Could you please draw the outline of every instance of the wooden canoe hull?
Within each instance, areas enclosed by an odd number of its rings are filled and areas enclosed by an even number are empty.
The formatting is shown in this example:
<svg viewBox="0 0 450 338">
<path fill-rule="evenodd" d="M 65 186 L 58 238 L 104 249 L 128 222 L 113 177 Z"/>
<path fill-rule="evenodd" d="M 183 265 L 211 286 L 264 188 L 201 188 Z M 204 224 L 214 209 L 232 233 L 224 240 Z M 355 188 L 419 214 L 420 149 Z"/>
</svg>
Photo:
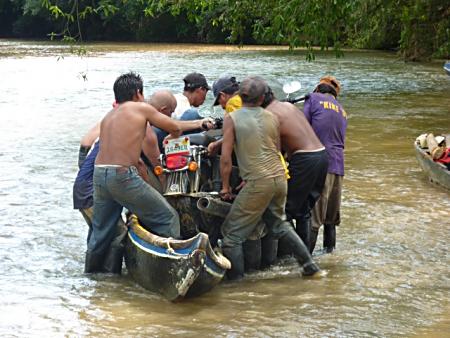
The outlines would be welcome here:
<svg viewBox="0 0 450 338">
<path fill-rule="evenodd" d="M 188 240 L 177 240 L 160 237 L 152 234 L 136 223 L 129 226 L 128 236 L 125 248 L 125 263 L 130 274 L 136 282 L 148 290 L 161 294 L 169 300 L 174 301 L 184 298 L 197 296 L 210 290 L 222 280 L 226 271 L 232 265 L 224 256 L 216 254 L 212 249 L 206 234 L 200 233 Z"/>
<path fill-rule="evenodd" d="M 415 142 L 415 147 L 416 157 L 421 167 L 431 181 L 445 188 L 450 190 L 450 171 L 443 164 L 433 161 L 430 155 Z"/>
<path fill-rule="evenodd" d="M 444 67 L 443 67 L 445 71 L 447 74 L 448 75 L 450 75 L 450 62 L 446 62 L 444 65 Z"/>
</svg>

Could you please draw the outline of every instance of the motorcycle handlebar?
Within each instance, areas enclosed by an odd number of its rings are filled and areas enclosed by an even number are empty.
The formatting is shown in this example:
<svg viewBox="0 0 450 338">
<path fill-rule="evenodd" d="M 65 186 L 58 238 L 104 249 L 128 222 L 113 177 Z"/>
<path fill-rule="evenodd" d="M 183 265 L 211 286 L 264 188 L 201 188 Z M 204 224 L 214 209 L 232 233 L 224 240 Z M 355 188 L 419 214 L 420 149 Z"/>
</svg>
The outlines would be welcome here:
<svg viewBox="0 0 450 338">
<path fill-rule="evenodd" d="M 214 118 L 214 127 L 215 125 L 214 129 L 222 129 L 223 123 L 223 118 L 219 117 L 218 118 Z"/>
<path fill-rule="evenodd" d="M 287 98 L 282 101 L 288 102 L 293 104 L 304 101 L 307 97 L 307 95 L 304 95 L 304 96 L 293 98 Z"/>
</svg>

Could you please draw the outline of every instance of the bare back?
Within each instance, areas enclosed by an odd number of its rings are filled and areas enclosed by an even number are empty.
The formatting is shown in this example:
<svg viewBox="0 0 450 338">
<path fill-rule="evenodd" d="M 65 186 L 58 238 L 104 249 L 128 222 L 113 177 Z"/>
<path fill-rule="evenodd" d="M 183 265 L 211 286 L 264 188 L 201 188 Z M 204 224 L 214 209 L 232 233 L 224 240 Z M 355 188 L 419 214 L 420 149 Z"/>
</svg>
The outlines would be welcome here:
<svg viewBox="0 0 450 338">
<path fill-rule="evenodd" d="M 108 113 L 101 122 L 100 133 L 100 149 L 95 164 L 100 165 L 138 166 L 143 140 L 146 132 L 147 122 L 156 126 L 178 137 L 180 130 L 177 122 L 162 114 L 156 111 L 157 110 L 145 102 L 133 102 L 129 101 L 122 104 Z"/>
<path fill-rule="evenodd" d="M 282 149 L 287 152 L 289 158 L 294 152 L 301 150 L 302 151 L 315 151 L 324 147 L 317 136 L 302 112 L 297 107 L 290 103 L 275 100 L 265 108 L 276 115 L 279 121 L 280 127 L 280 134 L 282 146 Z"/>
</svg>

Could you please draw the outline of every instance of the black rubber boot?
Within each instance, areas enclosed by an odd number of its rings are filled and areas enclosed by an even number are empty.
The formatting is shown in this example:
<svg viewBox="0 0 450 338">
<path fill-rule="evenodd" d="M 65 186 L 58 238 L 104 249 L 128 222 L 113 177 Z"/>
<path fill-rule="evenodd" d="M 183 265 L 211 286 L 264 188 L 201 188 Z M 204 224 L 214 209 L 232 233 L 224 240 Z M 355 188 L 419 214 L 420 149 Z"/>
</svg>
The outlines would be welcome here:
<svg viewBox="0 0 450 338">
<path fill-rule="evenodd" d="M 122 246 L 111 246 L 107 253 L 106 253 L 104 262 L 103 267 L 103 272 L 115 274 L 121 274 L 123 257 L 124 247 Z"/>
<path fill-rule="evenodd" d="M 259 239 L 257 240 L 247 240 L 243 243 L 244 259 L 244 265 L 245 271 L 259 270 L 261 265 L 261 240 Z"/>
<path fill-rule="evenodd" d="M 232 247 L 226 247 L 222 249 L 224 255 L 231 263 L 231 269 L 226 272 L 228 280 L 237 280 L 243 278 L 244 274 L 244 255 L 242 245 Z"/>
<path fill-rule="evenodd" d="M 310 246 L 310 242 L 311 222 L 311 214 L 309 213 L 297 218 L 296 219 L 296 231 L 297 233 L 300 237 L 305 245 L 309 248 Z"/>
<path fill-rule="evenodd" d="M 315 229 L 311 228 L 310 237 L 310 241 L 309 250 L 311 254 L 312 254 L 315 248 L 317 240 L 318 234 L 318 229 Z"/>
<path fill-rule="evenodd" d="M 103 272 L 104 255 L 102 254 L 95 254 L 88 250 L 86 252 L 84 273 L 96 273 Z"/>
<path fill-rule="evenodd" d="M 113 240 L 108 250 L 105 255 L 103 266 L 103 271 L 109 273 L 117 274 L 121 274 L 123 257 L 127 232 L 127 228 L 124 224 L 123 226 L 118 226 L 116 236 Z"/>
<path fill-rule="evenodd" d="M 320 271 L 320 269 L 313 260 L 311 255 L 308 249 L 295 231 L 295 230 L 290 228 L 282 238 L 285 240 L 285 243 L 288 243 L 295 257 L 299 263 L 303 268 L 303 275 L 307 276 L 311 276 Z"/>
<path fill-rule="evenodd" d="M 323 243 L 324 251 L 327 253 L 332 253 L 335 248 L 336 244 L 336 229 L 335 225 L 324 225 Z"/>
<path fill-rule="evenodd" d="M 267 268 L 274 264 L 277 258 L 278 248 L 278 241 L 277 239 L 273 239 L 267 236 L 265 236 L 265 237 L 261 239 L 261 268 Z"/>
<path fill-rule="evenodd" d="M 279 258 L 284 258 L 292 255 L 292 252 L 288 244 L 284 238 L 280 238 L 278 241 L 278 245 L 277 256 Z"/>
</svg>

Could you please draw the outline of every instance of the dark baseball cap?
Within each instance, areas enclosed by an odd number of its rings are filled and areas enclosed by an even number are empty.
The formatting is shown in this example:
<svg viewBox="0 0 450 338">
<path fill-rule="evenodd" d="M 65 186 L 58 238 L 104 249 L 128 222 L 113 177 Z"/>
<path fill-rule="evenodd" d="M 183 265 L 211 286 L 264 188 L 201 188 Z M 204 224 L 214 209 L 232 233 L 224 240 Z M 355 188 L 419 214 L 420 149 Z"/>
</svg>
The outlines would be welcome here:
<svg viewBox="0 0 450 338">
<path fill-rule="evenodd" d="M 237 91 L 239 90 L 239 82 L 237 82 L 235 77 L 233 76 L 225 76 L 227 77 L 222 77 L 213 83 L 213 93 L 215 98 L 214 102 L 214 106 L 218 105 L 219 94 L 222 92 L 229 93 L 227 94 L 232 94 Z"/>
<path fill-rule="evenodd" d="M 203 74 L 198 73 L 194 72 L 187 75 L 183 78 L 183 80 L 185 84 L 185 88 L 192 89 L 201 88 L 205 88 L 209 90 L 211 89 L 208 84 L 206 79 Z"/>
</svg>

